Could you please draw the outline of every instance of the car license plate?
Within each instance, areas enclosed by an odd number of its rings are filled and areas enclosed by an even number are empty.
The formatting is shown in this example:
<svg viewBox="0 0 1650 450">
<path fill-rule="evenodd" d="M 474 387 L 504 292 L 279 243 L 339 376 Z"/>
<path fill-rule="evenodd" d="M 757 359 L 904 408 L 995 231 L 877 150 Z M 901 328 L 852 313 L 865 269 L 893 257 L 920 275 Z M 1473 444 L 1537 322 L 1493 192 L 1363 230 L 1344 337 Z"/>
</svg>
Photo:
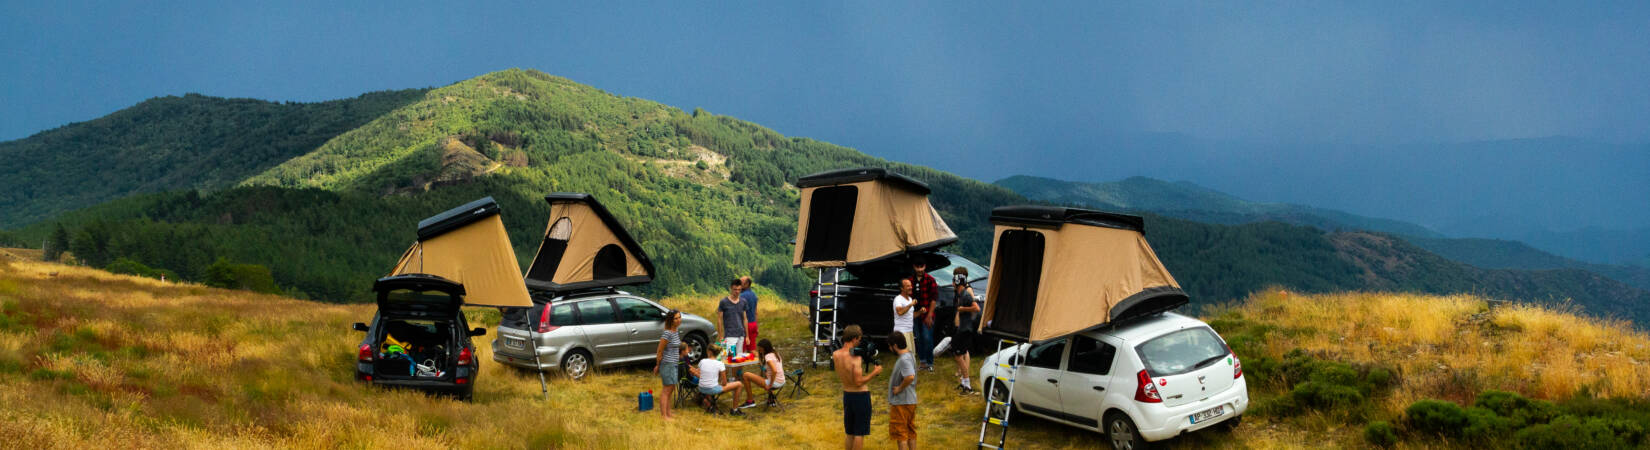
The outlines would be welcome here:
<svg viewBox="0 0 1650 450">
<path fill-rule="evenodd" d="M 1217 406 L 1216 408 L 1196 413 L 1190 416 L 1191 423 L 1194 424 L 1201 422 L 1205 422 L 1210 419 L 1224 415 L 1224 406 Z"/>
<path fill-rule="evenodd" d="M 519 339 L 509 338 L 504 341 L 506 347 L 519 350 L 526 349 L 525 341 Z"/>
</svg>

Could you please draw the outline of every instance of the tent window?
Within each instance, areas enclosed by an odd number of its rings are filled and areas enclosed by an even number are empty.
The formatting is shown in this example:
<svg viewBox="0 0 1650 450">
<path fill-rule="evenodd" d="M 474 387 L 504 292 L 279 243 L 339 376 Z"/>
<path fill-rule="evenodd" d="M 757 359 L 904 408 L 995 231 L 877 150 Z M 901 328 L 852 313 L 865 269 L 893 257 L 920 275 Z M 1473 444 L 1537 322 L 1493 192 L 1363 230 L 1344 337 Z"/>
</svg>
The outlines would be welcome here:
<svg viewBox="0 0 1650 450">
<path fill-rule="evenodd" d="M 817 189 L 812 195 L 809 210 L 808 232 L 804 242 L 803 261 L 841 261 L 846 259 L 851 237 L 857 203 L 857 186 L 834 186 Z"/>
<path fill-rule="evenodd" d="M 1028 337 L 1036 304 L 1045 247 L 1045 237 L 1041 232 L 1029 230 L 1005 230 L 1000 238 L 994 267 L 999 268 L 1000 280 L 992 280 L 1001 285 L 990 327 L 1012 336 Z"/>
<path fill-rule="evenodd" d="M 527 278 L 538 280 L 553 280 L 559 264 L 565 253 L 571 234 L 572 225 L 568 218 L 564 217 L 555 222 L 550 228 L 538 254 L 532 264 Z"/>
<path fill-rule="evenodd" d="M 608 244 L 600 249 L 595 256 L 592 270 L 594 279 L 599 280 L 621 278 L 626 275 L 626 259 L 623 251 L 617 244 Z"/>
</svg>

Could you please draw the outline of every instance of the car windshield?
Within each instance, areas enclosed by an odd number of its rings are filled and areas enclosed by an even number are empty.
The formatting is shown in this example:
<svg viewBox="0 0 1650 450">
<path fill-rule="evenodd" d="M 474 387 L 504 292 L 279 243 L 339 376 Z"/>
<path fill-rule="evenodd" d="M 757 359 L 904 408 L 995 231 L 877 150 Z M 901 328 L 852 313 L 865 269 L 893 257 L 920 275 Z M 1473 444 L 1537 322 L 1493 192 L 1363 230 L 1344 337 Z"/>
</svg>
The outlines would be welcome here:
<svg viewBox="0 0 1650 450">
<path fill-rule="evenodd" d="M 1229 354 L 1224 345 L 1210 328 L 1199 327 L 1180 330 L 1151 339 L 1135 348 L 1152 376 L 1168 376 L 1181 374 L 1197 369 Z"/>
<path fill-rule="evenodd" d="M 936 270 L 929 271 L 930 276 L 934 277 L 938 285 L 942 287 L 951 286 L 953 283 L 953 271 L 959 267 L 966 268 L 969 278 L 971 282 L 985 277 L 989 274 L 987 269 L 965 258 L 955 255 L 949 255 L 950 265 Z"/>
</svg>

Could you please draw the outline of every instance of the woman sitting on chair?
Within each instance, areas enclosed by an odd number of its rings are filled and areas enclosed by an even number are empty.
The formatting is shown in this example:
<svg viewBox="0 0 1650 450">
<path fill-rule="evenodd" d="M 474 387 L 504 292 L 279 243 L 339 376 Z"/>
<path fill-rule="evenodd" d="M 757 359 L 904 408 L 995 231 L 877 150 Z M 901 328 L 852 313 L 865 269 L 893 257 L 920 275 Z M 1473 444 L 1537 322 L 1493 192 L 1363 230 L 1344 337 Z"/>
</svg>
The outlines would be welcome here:
<svg viewBox="0 0 1650 450">
<path fill-rule="evenodd" d="M 781 359 L 774 350 L 769 339 L 761 339 L 756 345 L 759 350 L 765 376 L 750 372 L 745 372 L 743 376 L 745 383 L 747 401 L 741 407 L 750 407 L 755 405 L 754 399 L 753 386 L 764 388 L 770 395 L 775 393 L 786 384 L 786 380 Z"/>
<path fill-rule="evenodd" d="M 710 396 L 732 391 L 736 397 L 733 399 L 737 402 L 738 389 L 743 386 L 739 380 L 731 380 L 724 384 L 722 380 L 726 378 L 726 364 L 722 361 L 726 356 L 727 352 L 723 350 L 714 358 L 702 358 L 695 367 L 690 365 L 690 372 L 699 378 L 698 391 L 706 396 L 706 407 L 714 407 L 708 404 Z"/>
</svg>

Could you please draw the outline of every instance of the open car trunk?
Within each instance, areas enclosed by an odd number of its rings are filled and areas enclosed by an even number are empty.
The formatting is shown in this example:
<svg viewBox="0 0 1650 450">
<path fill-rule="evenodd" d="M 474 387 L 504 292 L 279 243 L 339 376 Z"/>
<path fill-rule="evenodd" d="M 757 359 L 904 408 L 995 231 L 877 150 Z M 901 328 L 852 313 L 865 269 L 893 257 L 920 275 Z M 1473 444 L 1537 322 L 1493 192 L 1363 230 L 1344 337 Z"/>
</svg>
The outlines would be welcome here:
<svg viewBox="0 0 1650 450">
<path fill-rule="evenodd" d="M 374 373 L 384 379 L 407 379 L 430 381 L 451 379 L 463 344 L 460 336 L 466 336 L 459 309 L 463 305 L 464 287 L 443 278 L 424 274 L 406 274 L 381 279 L 374 285 L 380 315 L 373 339 L 375 352 Z"/>
</svg>

